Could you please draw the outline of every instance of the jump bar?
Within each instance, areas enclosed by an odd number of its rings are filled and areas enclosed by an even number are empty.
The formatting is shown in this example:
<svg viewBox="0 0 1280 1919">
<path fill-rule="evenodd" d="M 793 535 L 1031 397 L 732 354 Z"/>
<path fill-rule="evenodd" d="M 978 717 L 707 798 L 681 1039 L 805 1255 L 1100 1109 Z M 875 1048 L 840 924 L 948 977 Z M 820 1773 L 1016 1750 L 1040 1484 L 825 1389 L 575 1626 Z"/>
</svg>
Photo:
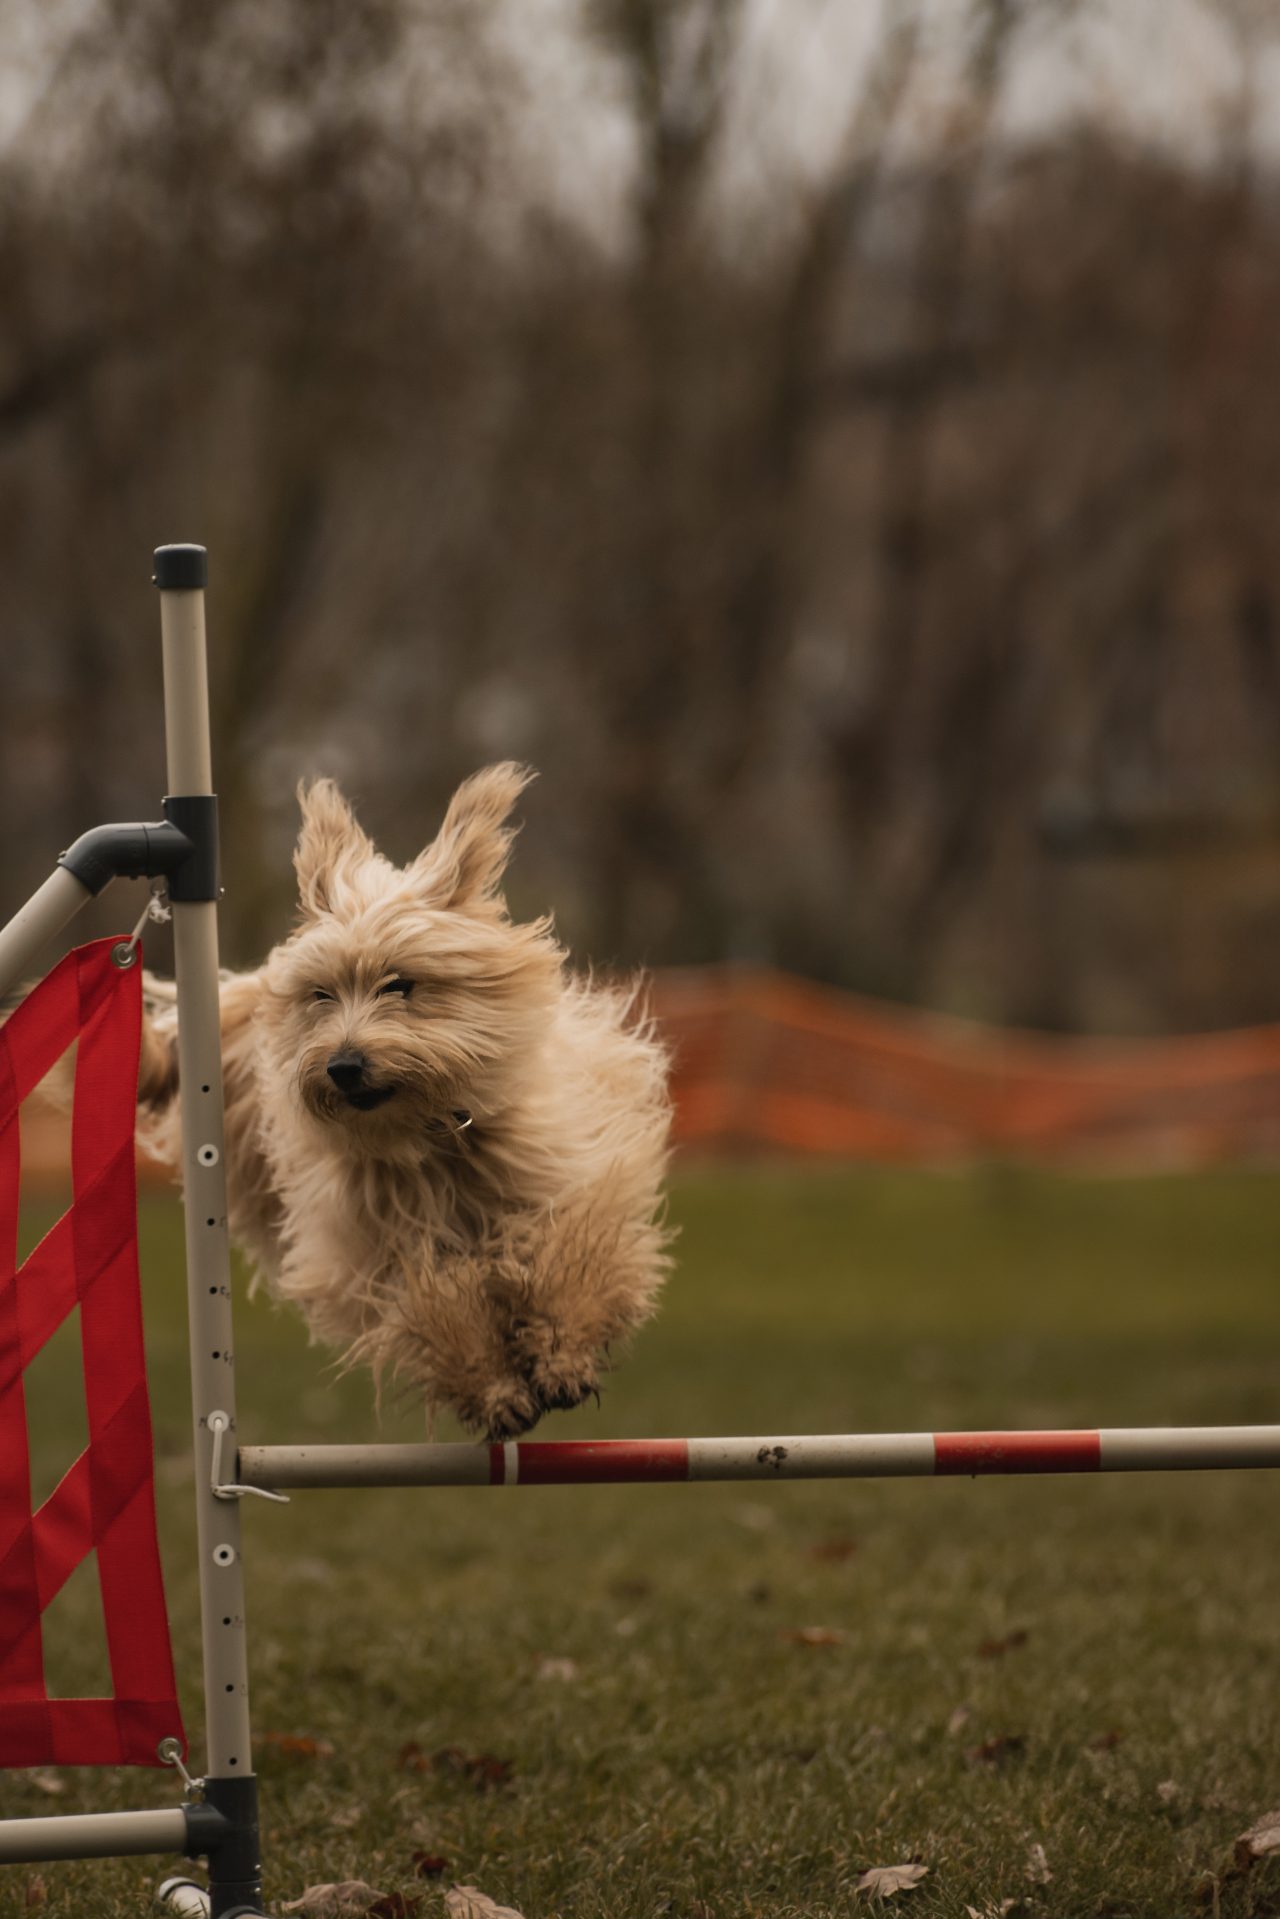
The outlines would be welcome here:
<svg viewBox="0 0 1280 1919">
<path fill-rule="evenodd" d="M 716 1438 L 564 1442 L 247 1446 L 238 1452 L 240 1484 L 271 1490 L 408 1486 L 529 1485 L 1044 1474 L 1280 1467 L 1280 1426 L 1263 1426 Z"/>
</svg>

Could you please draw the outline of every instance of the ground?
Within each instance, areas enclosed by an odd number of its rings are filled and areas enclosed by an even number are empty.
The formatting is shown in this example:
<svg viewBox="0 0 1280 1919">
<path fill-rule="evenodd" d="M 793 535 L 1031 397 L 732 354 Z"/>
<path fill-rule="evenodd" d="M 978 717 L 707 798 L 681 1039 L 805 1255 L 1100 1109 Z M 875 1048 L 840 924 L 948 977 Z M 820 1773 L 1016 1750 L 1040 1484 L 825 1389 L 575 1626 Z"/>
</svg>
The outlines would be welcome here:
<svg viewBox="0 0 1280 1919">
<path fill-rule="evenodd" d="M 275 1909 L 313 1882 L 359 1877 L 443 1915 L 442 1888 L 468 1882 L 533 1919 L 717 1919 L 851 1914 L 864 1869 L 919 1860 L 929 1873 L 894 1904 L 919 1919 L 1022 1901 L 1030 1915 L 1145 1919 L 1280 1912 L 1280 1859 L 1230 1877 L 1233 1837 L 1280 1801 L 1280 1478 L 1243 1473 L 1089 1479 L 299 1494 L 287 1509 L 253 1503 L 246 1519 L 250 1638 L 268 1902 Z M 1264 1173 L 1144 1181 L 1057 1179 L 998 1169 L 956 1176 L 746 1169 L 682 1177 L 675 1190 L 681 1260 L 665 1306 L 594 1407 L 546 1422 L 539 1436 L 1274 1421 L 1280 1413 L 1280 1184 Z M 142 1218 L 165 1571 L 185 1708 L 197 1745 L 200 1718 L 179 1221 L 168 1201 L 148 1201 Z M 363 1380 L 334 1381 L 287 1315 L 239 1305 L 240 1416 L 245 1441 L 372 1436 L 377 1428 Z M 147 1861 L 0 1869 L 0 1914 L 136 1916 L 169 1865 Z M 166 1775 L 68 1773 L 0 1779 L 0 1804 L 13 1815 L 174 1802 Z M 63 1333 L 32 1379 L 40 1487 L 80 1444 L 76 1347 Z M 68 1692 L 95 1682 L 94 1584 L 76 1575 L 50 1622 L 50 1662 Z M 1036 1845 L 1054 1876 L 1038 1886 L 1026 1875 Z M 395 1414 L 382 1436 L 418 1436 L 413 1416 Z M 419 1876 L 414 1853 L 447 1861 L 440 1875 Z"/>
</svg>

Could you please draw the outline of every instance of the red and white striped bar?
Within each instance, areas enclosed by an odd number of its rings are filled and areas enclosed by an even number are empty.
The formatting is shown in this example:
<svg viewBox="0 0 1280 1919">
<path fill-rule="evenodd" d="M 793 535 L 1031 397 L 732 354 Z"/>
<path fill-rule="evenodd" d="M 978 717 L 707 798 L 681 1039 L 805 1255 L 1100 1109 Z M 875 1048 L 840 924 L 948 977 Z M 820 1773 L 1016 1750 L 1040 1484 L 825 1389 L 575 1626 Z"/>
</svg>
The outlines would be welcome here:
<svg viewBox="0 0 1280 1919">
<path fill-rule="evenodd" d="M 1280 1426 L 1221 1427 L 716 1438 L 467 1444 L 246 1446 L 238 1451 L 240 1483 L 266 1490 L 364 1488 L 381 1486 L 554 1485 L 846 1478 L 1052 1474 L 1280 1467 Z"/>
</svg>

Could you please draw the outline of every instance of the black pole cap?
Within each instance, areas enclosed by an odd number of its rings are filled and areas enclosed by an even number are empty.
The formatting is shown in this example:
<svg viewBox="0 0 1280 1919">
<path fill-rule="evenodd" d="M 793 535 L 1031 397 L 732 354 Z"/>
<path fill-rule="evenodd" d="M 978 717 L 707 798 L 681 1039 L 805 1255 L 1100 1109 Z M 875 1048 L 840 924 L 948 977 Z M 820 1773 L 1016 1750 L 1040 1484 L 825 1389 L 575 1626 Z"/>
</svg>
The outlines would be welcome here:
<svg viewBox="0 0 1280 1919">
<path fill-rule="evenodd" d="M 205 546 L 193 544 L 169 544 L 155 548 L 153 582 L 161 590 L 201 590 L 207 586 L 208 573 L 207 552 Z"/>
</svg>

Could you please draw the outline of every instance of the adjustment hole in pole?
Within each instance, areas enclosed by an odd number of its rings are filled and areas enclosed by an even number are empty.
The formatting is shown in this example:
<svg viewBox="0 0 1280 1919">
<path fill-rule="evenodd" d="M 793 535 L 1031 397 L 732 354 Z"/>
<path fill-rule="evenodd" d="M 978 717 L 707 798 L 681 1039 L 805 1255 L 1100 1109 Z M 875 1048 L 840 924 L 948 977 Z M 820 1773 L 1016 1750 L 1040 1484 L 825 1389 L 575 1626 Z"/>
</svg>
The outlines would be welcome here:
<svg viewBox="0 0 1280 1919">
<path fill-rule="evenodd" d="M 220 1350 L 214 1350 L 211 1355 L 213 1359 L 218 1359 L 222 1356 Z"/>
<path fill-rule="evenodd" d="M 209 1288 L 209 1292 L 212 1296 L 217 1294 L 218 1290 L 217 1286 L 212 1286 Z"/>
<path fill-rule="evenodd" d="M 206 1223 L 208 1227 L 214 1227 L 216 1223 L 215 1217 L 208 1217 Z"/>
<path fill-rule="evenodd" d="M 233 1683 L 227 1683 L 224 1688 L 225 1692 L 230 1693 L 234 1692 L 235 1688 Z"/>
<path fill-rule="evenodd" d="M 224 1616 L 222 1622 L 224 1626 L 228 1626 L 232 1623 L 231 1616 Z"/>
<path fill-rule="evenodd" d="M 202 1084 L 200 1091 L 206 1094 L 210 1092 L 211 1088 L 209 1084 Z"/>
<path fill-rule="evenodd" d="M 238 1761 L 234 1755 L 229 1758 L 229 1765 L 233 1767 L 237 1765 Z"/>
</svg>

